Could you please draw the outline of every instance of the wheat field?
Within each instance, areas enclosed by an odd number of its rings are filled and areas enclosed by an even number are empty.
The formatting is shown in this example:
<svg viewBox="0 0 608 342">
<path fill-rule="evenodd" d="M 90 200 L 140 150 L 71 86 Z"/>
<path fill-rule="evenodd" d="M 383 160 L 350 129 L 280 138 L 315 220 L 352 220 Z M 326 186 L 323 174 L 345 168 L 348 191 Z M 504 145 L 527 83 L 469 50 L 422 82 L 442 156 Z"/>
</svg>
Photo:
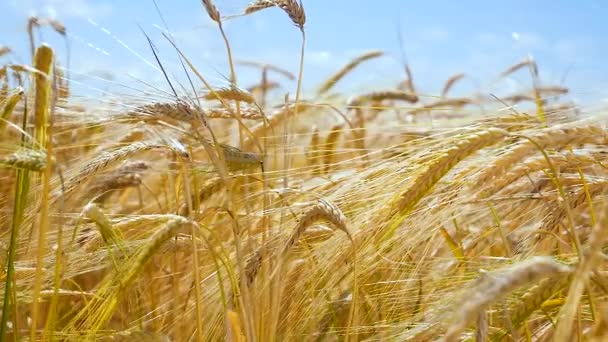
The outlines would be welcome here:
<svg viewBox="0 0 608 342">
<path fill-rule="evenodd" d="M 606 116 L 563 100 L 568 88 L 542 82 L 535 59 L 527 57 L 495 73 L 498 80 L 519 72 L 529 78 L 529 91 L 501 96 L 479 93 L 464 97 L 451 96 L 454 87 L 469 75 L 455 73 L 432 95 L 417 92 L 415 71 L 403 64 L 403 81 L 391 88 L 369 88 L 366 92 L 340 93 L 334 88 L 359 67 L 385 55 L 381 50 L 367 51 L 333 73 L 310 94 L 302 92 L 307 29 L 305 3 L 294 0 L 259 0 L 242 9 L 242 15 L 254 16 L 268 10 L 285 12 L 285 26 L 302 34 L 299 70 L 285 70 L 272 64 L 248 63 L 262 75 L 258 84 L 238 84 L 237 63 L 222 24 L 228 20 L 211 0 L 202 0 L 202 7 L 225 40 L 228 82 L 217 86 L 196 68 L 196 62 L 166 35 L 191 79 L 192 91 L 167 101 L 141 100 L 110 110 L 79 104 L 71 96 L 70 81 L 54 48 L 34 39 L 40 29 L 62 36 L 70 29 L 57 20 L 31 17 L 27 24 L 33 64 L 0 63 L 0 209 L 1 311 L 0 341 L 500 341 L 602 341 L 608 337 L 607 202 L 608 181 Z M 283 80 L 294 80 L 298 86 L 292 94 L 271 95 Z M 10 56 L 12 47 L 0 47 L 0 56 Z"/>
</svg>

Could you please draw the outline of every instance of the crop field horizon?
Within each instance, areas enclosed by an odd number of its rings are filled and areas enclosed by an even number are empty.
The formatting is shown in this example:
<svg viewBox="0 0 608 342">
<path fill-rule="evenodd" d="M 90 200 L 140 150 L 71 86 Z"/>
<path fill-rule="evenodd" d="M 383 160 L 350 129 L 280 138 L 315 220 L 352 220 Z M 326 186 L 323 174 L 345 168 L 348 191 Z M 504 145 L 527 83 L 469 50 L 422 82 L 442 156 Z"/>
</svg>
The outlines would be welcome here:
<svg viewBox="0 0 608 342">
<path fill-rule="evenodd" d="M 41 0 L 0 4 L 6 20 L 0 28 L 0 96 L 0 341 L 602 341 L 608 338 L 608 135 L 606 106 L 608 69 L 603 62 L 602 4 L 574 6 L 563 3 L 545 11 L 539 4 L 505 7 L 505 22 L 461 13 L 452 4 L 439 2 L 411 6 L 388 0 L 376 3 L 303 0 L 190 0 L 173 4 L 162 0 L 127 2 L 76 0 Z M 587 27 L 570 29 L 576 40 L 562 33 L 564 13 Z M 424 28 L 429 19 L 453 25 Z M 496 27 L 468 28 L 494 20 Z M 493 7 L 484 3 L 478 13 L 491 13 Z M 536 27 L 547 35 L 530 32 Z"/>
</svg>

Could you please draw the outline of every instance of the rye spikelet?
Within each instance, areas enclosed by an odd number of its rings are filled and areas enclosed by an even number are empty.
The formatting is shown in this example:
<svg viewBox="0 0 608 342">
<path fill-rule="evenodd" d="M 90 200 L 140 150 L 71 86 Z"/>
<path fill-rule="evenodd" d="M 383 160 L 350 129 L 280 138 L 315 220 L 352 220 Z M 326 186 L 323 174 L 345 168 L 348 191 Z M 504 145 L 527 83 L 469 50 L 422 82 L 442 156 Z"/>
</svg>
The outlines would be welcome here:
<svg viewBox="0 0 608 342">
<path fill-rule="evenodd" d="M 329 77 L 323 82 L 318 91 L 318 95 L 322 95 L 326 93 L 335 86 L 336 83 L 342 79 L 346 75 L 354 69 L 359 65 L 364 62 L 384 55 L 384 52 L 380 51 L 371 51 L 362 54 L 356 57 L 348 63 L 341 69 L 334 74 Z"/>
<path fill-rule="evenodd" d="M 481 311 L 486 309 L 489 305 L 521 287 L 537 281 L 544 278 L 553 277 L 557 275 L 570 273 L 572 269 L 568 266 L 560 263 L 549 257 L 533 257 L 533 258 L 517 263 L 505 270 L 494 272 L 479 279 L 476 285 L 471 290 L 467 292 L 458 308 L 458 318 L 455 323 L 450 326 L 442 340 L 446 342 L 458 341 L 461 333 L 472 322 L 476 319 Z"/>
</svg>

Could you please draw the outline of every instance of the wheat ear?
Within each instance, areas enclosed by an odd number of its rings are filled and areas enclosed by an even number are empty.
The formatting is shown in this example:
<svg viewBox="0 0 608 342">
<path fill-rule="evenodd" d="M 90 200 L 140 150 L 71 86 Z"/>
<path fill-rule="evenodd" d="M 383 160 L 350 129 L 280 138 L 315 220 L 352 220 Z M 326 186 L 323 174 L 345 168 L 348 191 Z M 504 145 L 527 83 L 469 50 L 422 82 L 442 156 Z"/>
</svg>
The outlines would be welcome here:
<svg viewBox="0 0 608 342">
<path fill-rule="evenodd" d="M 359 65 L 366 61 L 380 57 L 385 54 L 381 51 L 369 51 L 358 56 L 353 59 L 349 62 L 343 67 L 335 73 L 326 79 L 321 85 L 317 93 L 318 95 L 322 95 L 326 93 L 330 90 L 342 79 Z"/>
<path fill-rule="evenodd" d="M 459 340 L 460 334 L 471 322 L 477 318 L 480 312 L 486 308 L 492 303 L 502 298 L 516 289 L 544 278 L 553 277 L 560 274 L 566 274 L 571 272 L 571 268 L 564 264 L 560 263 L 549 257 L 532 257 L 534 258 L 517 263 L 503 271 L 485 275 L 479 280 L 477 285 L 463 297 L 463 303 L 458 307 L 459 317 L 448 329 L 442 340 L 446 342 L 451 342 Z"/>
</svg>

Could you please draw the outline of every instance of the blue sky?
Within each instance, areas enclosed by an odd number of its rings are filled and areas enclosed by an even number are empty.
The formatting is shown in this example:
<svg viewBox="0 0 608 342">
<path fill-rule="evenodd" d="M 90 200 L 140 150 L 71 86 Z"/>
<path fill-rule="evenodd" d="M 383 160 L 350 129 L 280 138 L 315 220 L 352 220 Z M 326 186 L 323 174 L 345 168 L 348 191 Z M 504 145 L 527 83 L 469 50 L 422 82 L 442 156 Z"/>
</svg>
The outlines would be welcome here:
<svg viewBox="0 0 608 342">
<path fill-rule="evenodd" d="M 608 15 L 608 1 L 493 1 L 305 0 L 307 41 L 304 89 L 311 92 L 322 79 L 359 53 L 372 49 L 383 49 L 389 55 L 364 65 L 339 85 L 341 90 L 354 92 L 367 90 L 371 87 L 390 88 L 403 77 L 400 65 L 399 29 L 403 37 L 405 52 L 418 86 L 424 94 L 437 94 L 446 78 L 457 72 L 464 72 L 471 77 L 457 86 L 456 92 L 465 93 L 480 88 L 503 95 L 530 87 L 526 72 L 496 83 L 496 76 L 505 68 L 531 54 L 538 61 L 543 81 L 547 84 L 565 84 L 573 90 L 571 97 L 581 102 L 604 101 L 608 96 L 608 26 L 604 23 Z M 127 87 L 159 93 L 143 81 L 168 91 L 138 24 L 147 32 L 161 51 L 161 58 L 170 72 L 183 81 L 183 72 L 174 52 L 161 35 L 163 24 L 151 0 L 0 0 L 0 44 L 12 47 L 17 53 L 3 59 L 10 61 L 28 61 L 26 24 L 28 15 L 57 18 L 67 26 L 71 47 L 71 73 L 83 93 L 91 94 L 92 88 L 118 93 L 133 93 Z M 278 9 L 272 9 L 228 21 L 226 27 L 236 58 L 273 63 L 297 72 L 300 38 L 298 31 Z M 223 43 L 216 28 L 206 15 L 199 0 L 156 0 L 172 34 L 180 47 L 213 84 L 225 84 L 228 73 Z M 223 15 L 236 14 L 247 5 L 248 0 L 215 0 Z M 37 39 L 46 41 L 58 50 L 60 61 L 65 61 L 64 42 L 48 29 L 43 29 Z M 241 86 L 247 86 L 256 81 L 259 74 L 251 69 L 238 67 Z M 295 84 L 286 82 L 283 91 L 294 92 Z"/>
</svg>

